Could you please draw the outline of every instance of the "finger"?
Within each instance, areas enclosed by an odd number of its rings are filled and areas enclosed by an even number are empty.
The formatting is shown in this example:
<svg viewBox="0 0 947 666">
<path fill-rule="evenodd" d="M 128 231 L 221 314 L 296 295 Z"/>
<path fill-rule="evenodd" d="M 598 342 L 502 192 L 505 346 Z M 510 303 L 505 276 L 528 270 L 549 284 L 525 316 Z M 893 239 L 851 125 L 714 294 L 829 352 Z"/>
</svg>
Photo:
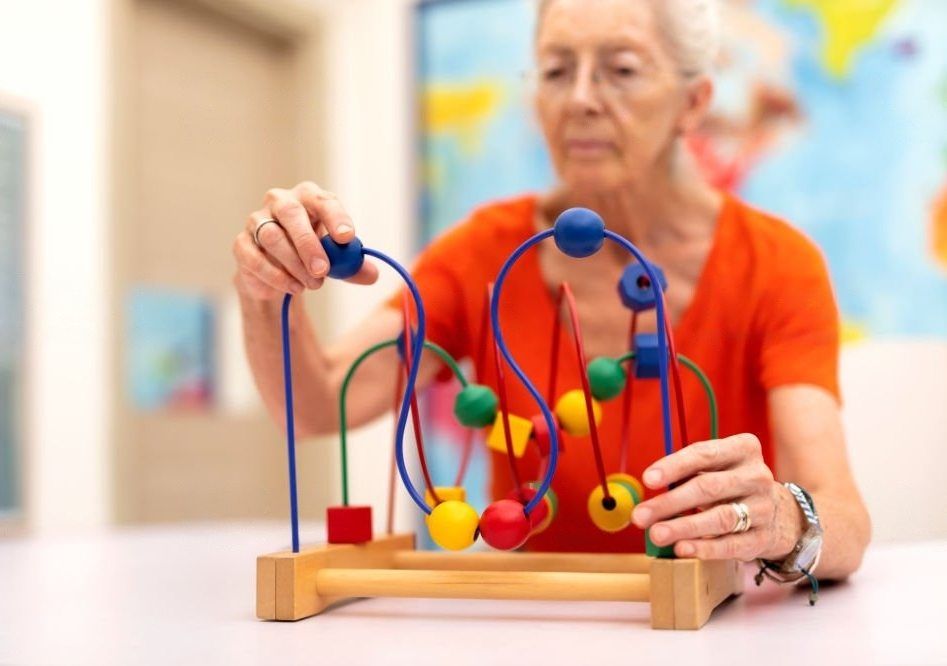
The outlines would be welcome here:
<svg viewBox="0 0 947 666">
<path fill-rule="evenodd" d="M 642 479 L 647 487 L 654 488 L 667 486 L 692 476 L 701 471 L 719 470 L 729 468 L 748 458 L 761 454 L 761 446 L 758 438 L 749 434 L 742 434 L 726 438 L 695 443 L 659 460 L 646 469 Z"/>
<path fill-rule="evenodd" d="M 737 559 L 743 561 L 752 561 L 764 552 L 768 539 L 764 531 L 752 529 L 746 533 L 730 535 L 711 539 L 700 539 L 679 541 L 674 548 L 675 554 L 680 557 L 692 557 L 704 560 Z"/>
<path fill-rule="evenodd" d="M 298 281 L 311 289 L 317 289 L 321 284 L 320 279 L 311 276 L 303 264 L 295 248 L 290 241 L 285 232 L 278 224 L 267 224 L 261 227 L 256 235 L 262 249 Z M 254 230 L 257 229 L 257 225 L 268 217 L 264 212 L 260 211 L 250 215 Z"/>
<path fill-rule="evenodd" d="M 724 503 L 695 514 L 678 517 L 668 521 L 655 523 L 650 527 L 649 536 L 655 545 L 664 546 L 680 541 L 711 536 L 729 535 L 737 524 L 739 517 L 732 503 Z M 751 526 L 766 526 L 773 524 L 774 505 L 770 502 L 754 497 L 739 500 L 747 505 Z"/>
<path fill-rule="evenodd" d="M 274 265 L 256 245 L 247 232 L 243 232 L 235 243 L 234 250 L 238 265 L 241 270 L 254 276 L 267 285 L 284 293 L 300 294 L 304 289 L 303 285 L 296 280 L 285 270 Z"/>
<path fill-rule="evenodd" d="M 686 511 L 708 505 L 714 505 L 741 497 L 749 496 L 760 490 L 756 476 L 742 470 L 729 470 L 700 474 L 681 485 L 646 501 L 635 507 L 633 514 L 634 523 L 643 529 L 659 521 L 676 516 Z"/>
<path fill-rule="evenodd" d="M 267 285 L 251 274 L 245 271 L 240 271 L 238 279 L 242 282 L 244 289 L 254 298 L 261 300 L 273 300 L 282 297 L 283 293 Z"/>
<path fill-rule="evenodd" d="M 345 281 L 360 285 L 370 285 L 375 283 L 379 276 L 379 271 L 377 266 L 369 261 L 365 261 L 358 273 Z"/>
<path fill-rule="evenodd" d="M 335 241 L 342 244 L 351 242 L 356 235 L 353 221 L 335 195 L 321 188 L 314 183 L 308 181 L 298 184 L 294 190 L 300 201 L 306 209 L 314 224 L 324 226 L 330 237 Z"/>
<path fill-rule="evenodd" d="M 328 259 L 316 233 L 308 211 L 294 194 L 286 190 L 273 189 L 266 193 L 265 206 L 270 215 L 279 221 L 296 250 L 302 262 L 312 277 L 320 278 L 325 276 L 329 267 Z"/>
</svg>

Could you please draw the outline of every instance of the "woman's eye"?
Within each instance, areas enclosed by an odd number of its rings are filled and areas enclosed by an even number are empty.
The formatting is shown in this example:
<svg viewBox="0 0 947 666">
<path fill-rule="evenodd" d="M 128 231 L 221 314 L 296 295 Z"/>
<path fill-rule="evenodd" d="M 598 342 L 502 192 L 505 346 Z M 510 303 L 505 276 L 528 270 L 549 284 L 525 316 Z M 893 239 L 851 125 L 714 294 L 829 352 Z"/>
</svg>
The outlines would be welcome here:
<svg viewBox="0 0 947 666">
<path fill-rule="evenodd" d="M 542 79 L 545 81 L 555 81 L 560 79 L 564 77 L 566 73 L 565 67 L 555 67 L 542 70 Z"/>
<path fill-rule="evenodd" d="M 621 78 L 631 78 L 637 75 L 637 69 L 629 66 L 616 66 L 612 68 L 613 74 Z"/>
</svg>

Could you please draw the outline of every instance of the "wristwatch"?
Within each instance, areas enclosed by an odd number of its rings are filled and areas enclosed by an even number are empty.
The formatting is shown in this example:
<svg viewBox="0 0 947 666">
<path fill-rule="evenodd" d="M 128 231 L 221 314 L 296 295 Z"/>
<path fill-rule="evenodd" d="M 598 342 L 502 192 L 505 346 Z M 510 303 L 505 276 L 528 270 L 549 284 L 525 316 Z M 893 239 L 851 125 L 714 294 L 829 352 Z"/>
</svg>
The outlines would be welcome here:
<svg viewBox="0 0 947 666">
<path fill-rule="evenodd" d="M 792 583 L 807 577 L 812 586 L 812 592 L 810 596 L 810 604 L 814 604 L 817 597 L 818 584 L 813 574 L 819 562 L 823 544 L 823 530 L 811 496 L 799 485 L 792 483 L 783 484 L 789 490 L 798 504 L 806 520 L 807 528 L 790 553 L 780 561 L 759 560 L 760 570 L 756 577 L 757 586 L 761 583 L 763 576 L 780 583 Z"/>
</svg>

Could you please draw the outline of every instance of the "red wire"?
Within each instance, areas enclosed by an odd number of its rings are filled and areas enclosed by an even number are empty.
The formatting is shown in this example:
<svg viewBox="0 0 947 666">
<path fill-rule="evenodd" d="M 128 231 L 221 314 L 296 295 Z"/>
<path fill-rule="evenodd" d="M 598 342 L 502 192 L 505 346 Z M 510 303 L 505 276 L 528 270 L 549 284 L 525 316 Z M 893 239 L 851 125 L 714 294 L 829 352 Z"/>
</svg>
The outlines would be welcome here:
<svg viewBox="0 0 947 666">
<path fill-rule="evenodd" d="M 632 398 L 633 386 L 635 378 L 633 367 L 627 375 L 626 386 L 623 393 L 621 435 L 620 439 L 621 445 L 621 449 L 619 469 L 622 473 L 627 473 L 628 455 L 630 442 Z M 637 332 L 638 320 L 638 313 L 633 311 L 631 318 L 629 330 L 629 348 L 633 348 L 634 344 L 634 339 Z"/>
<path fill-rule="evenodd" d="M 441 500 L 437 494 L 428 468 L 424 450 L 419 411 L 416 393 L 412 391 L 411 400 L 411 409 L 412 421 L 420 464 L 424 480 L 435 504 L 439 504 Z M 406 292 L 403 300 L 404 326 L 404 346 L 403 363 L 406 377 L 411 372 L 410 359 L 412 352 L 410 313 Z"/>
<path fill-rule="evenodd" d="M 597 427 L 594 417 L 593 401 L 588 376 L 586 359 L 583 344 L 581 330 L 574 298 L 568 283 L 564 283 L 560 286 L 559 299 L 560 308 L 563 298 L 567 304 L 572 325 L 582 389 L 584 394 L 593 450 L 603 492 L 605 500 L 610 498 L 606 474 L 599 441 Z"/>
<path fill-rule="evenodd" d="M 689 444 L 689 439 L 687 431 L 687 425 L 681 379 L 680 366 L 677 355 L 674 341 L 673 332 L 668 319 L 667 311 L 665 309 L 664 318 L 664 323 L 667 334 L 668 347 L 670 358 L 670 366 L 674 383 L 680 433 L 681 441 L 681 448 Z"/>
<path fill-rule="evenodd" d="M 547 396 L 547 405 L 551 406 L 555 404 L 559 357 L 559 346 L 561 334 L 561 319 L 560 315 L 561 311 L 562 293 L 560 290 L 556 306 L 556 311 L 554 316 L 552 342 L 549 366 L 550 370 L 550 375 Z"/>
<path fill-rule="evenodd" d="M 524 503 L 528 500 L 522 490 L 522 485 L 515 460 L 513 449 L 511 432 L 509 422 L 509 408 L 504 374 L 500 357 L 499 347 L 493 339 L 493 354 L 496 373 L 501 415 L 503 422 L 508 461 L 512 478 L 515 484 L 515 489 Z M 487 288 L 492 293 L 492 284 Z"/>
<path fill-rule="evenodd" d="M 396 461 L 393 447 L 389 475 L 388 501 L 387 510 L 387 530 L 388 534 L 393 534 L 396 473 Z M 396 386 L 393 404 L 393 412 L 396 412 L 401 402 L 401 397 L 404 390 L 404 375 L 401 370 L 401 364 L 399 364 L 396 376 Z"/>
<path fill-rule="evenodd" d="M 484 306 L 482 311 L 474 369 L 475 378 L 480 381 L 486 348 L 487 335 L 489 331 L 489 285 L 485 293 Z M 472 455 L 473 447 L 477 431 L 470 429 L 466 429 L 462 456 L 454 486 L 461 486 L 466 475 Z"/>
</svg>

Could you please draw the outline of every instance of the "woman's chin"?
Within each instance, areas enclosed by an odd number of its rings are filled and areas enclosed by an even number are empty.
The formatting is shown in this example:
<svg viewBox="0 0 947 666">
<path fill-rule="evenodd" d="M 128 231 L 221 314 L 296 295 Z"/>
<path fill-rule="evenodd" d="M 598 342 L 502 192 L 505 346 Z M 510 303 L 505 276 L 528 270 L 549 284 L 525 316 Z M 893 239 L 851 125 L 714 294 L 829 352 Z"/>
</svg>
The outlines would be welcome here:
<svg viewBox="0 0 947 666">
<path fill-rule="evenodd" d="M 626 173 L 621 172 L 613 167 L 602 165 L 570 165 L 561 173 L 561 180 L 566 187 L 576 193 L 589 194 L 602 193 L 622 188 L 629 181 Z"/>
</svg>

